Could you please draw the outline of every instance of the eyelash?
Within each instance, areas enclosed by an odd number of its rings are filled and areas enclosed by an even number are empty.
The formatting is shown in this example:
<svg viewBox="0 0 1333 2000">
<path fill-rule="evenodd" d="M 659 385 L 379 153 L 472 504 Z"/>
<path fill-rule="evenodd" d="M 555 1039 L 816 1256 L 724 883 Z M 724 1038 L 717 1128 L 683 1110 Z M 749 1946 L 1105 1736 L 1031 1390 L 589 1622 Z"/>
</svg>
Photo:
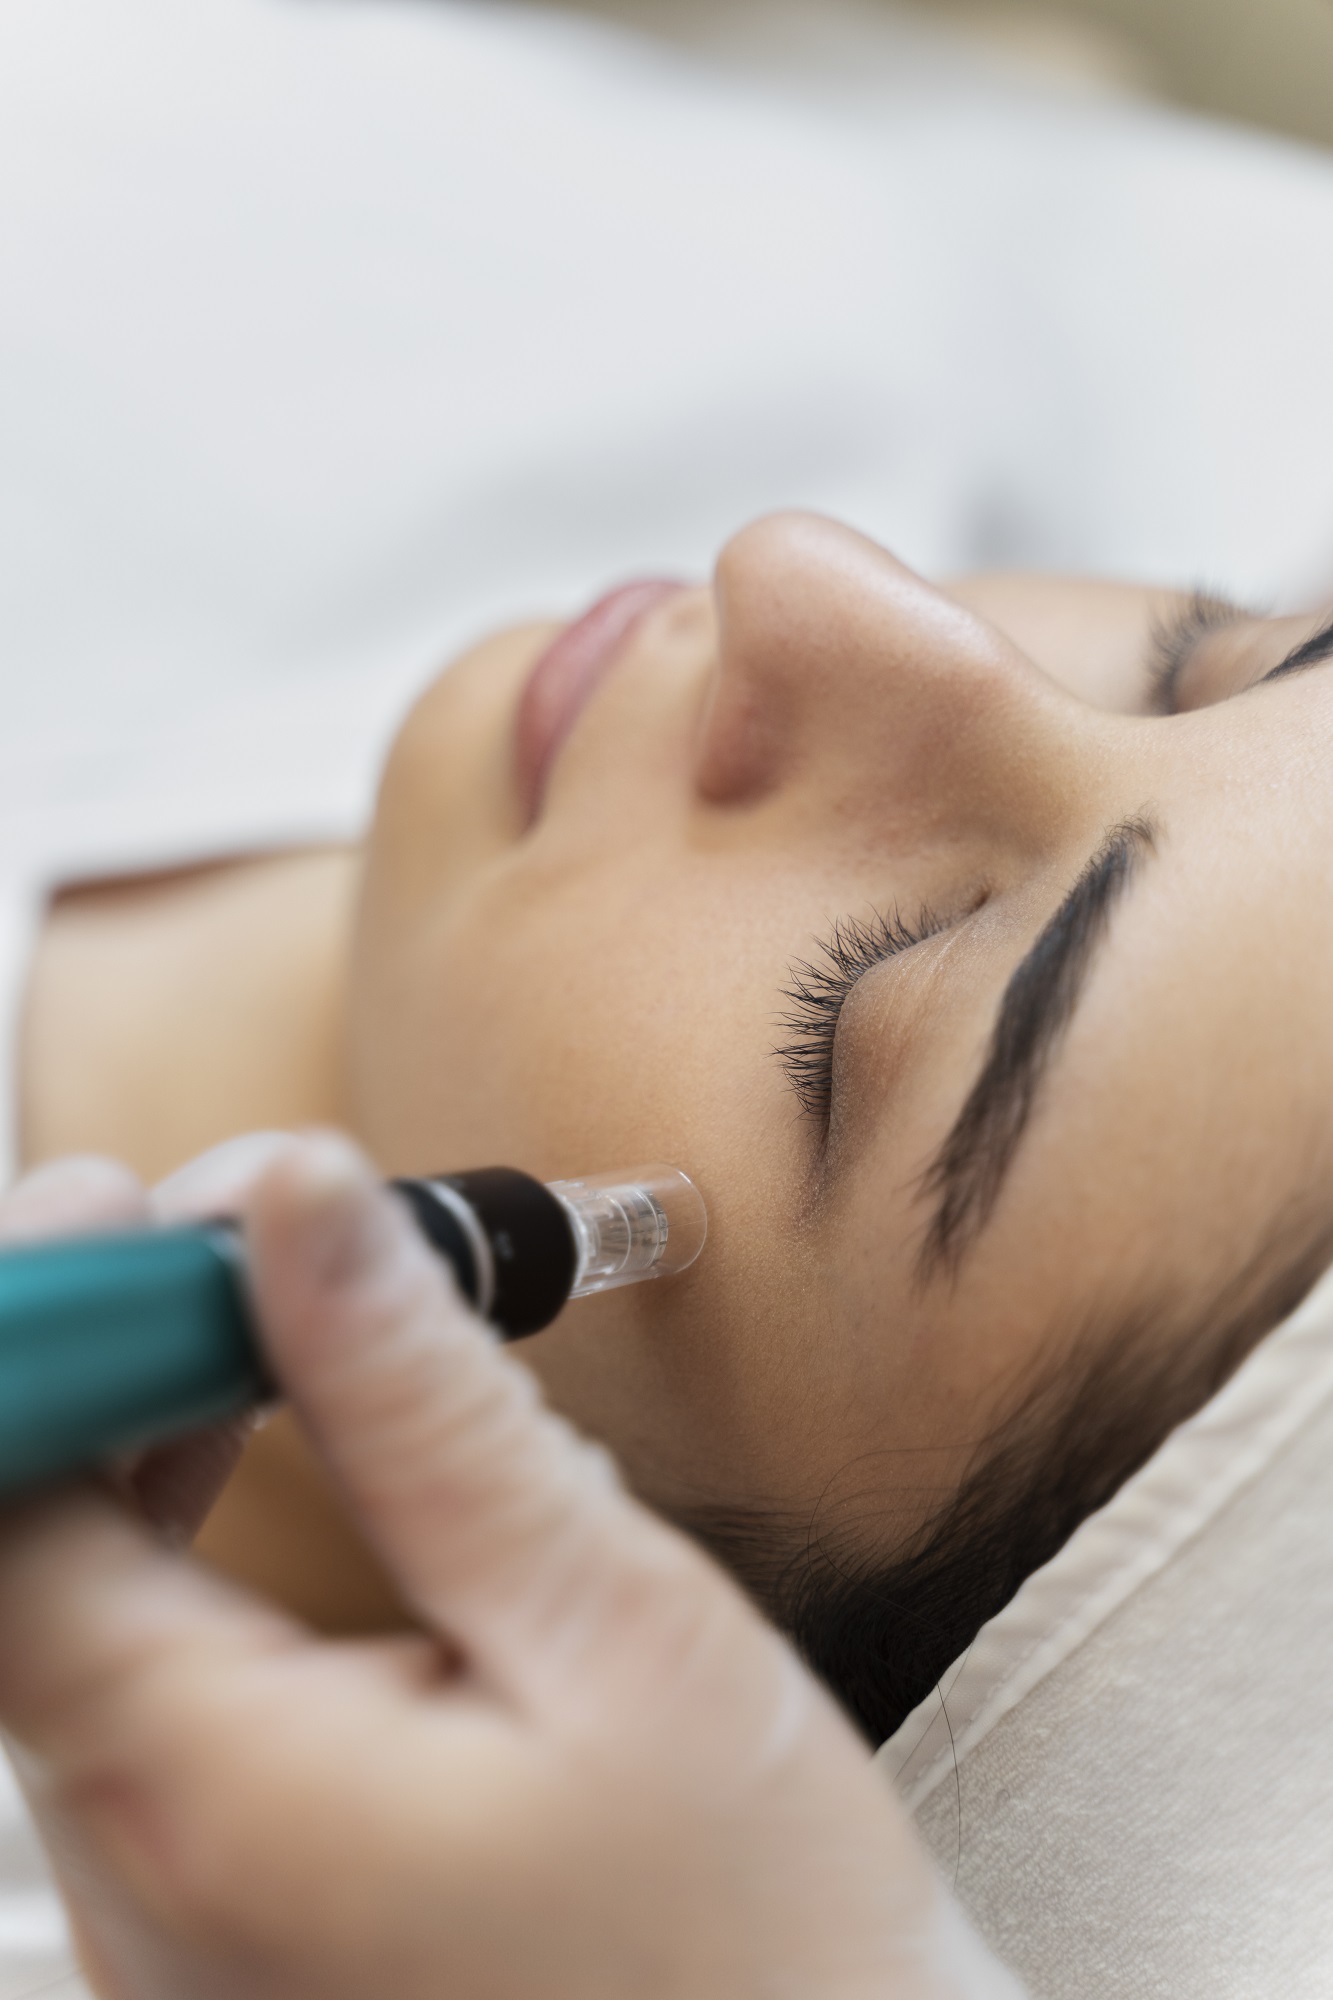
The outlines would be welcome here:
<svg viewBox="0 0 1333 2000">
<path fill-rule="evenodd" d="M 1184 607 L 1156 622 L 1152 630 L 1149 666 L 1149 700 L 1152 711 L 1162 715 L 1175 715 L 1179 676 L 1196 646 L 1212 632 L 1249 620 L 1260 620 L 1266 613 L 1246 609 L 1222 597 L 1198 590 Z M 1275 667 L 1263 674 L 1252 685 L 1261 685 L 1310 665 L 1320 664 L 1333 655 L 1333 620 L 1328 620 Z"/>
<path fill-rule="evenodd" d="M 897 914 L 874 913 L 870 919 L 841 918 L 835 922 L 828 937 L 820 942 L 818 959 L 795 961 L 790 970 L 791 983 L 782 993 L 791 1006 L 778 1022 L 787 1038 L 774 1050 L 805 1114 L 825 1125 L 831 1112 L 834 1044 L 842 1010 L 855 985 L 866 973 L 937 934 L 945 926 L 925 909 L 914 926 L 908 927 Z"/>
<path fill-rule="evenodd" d="M 1149 663 L 1149 701 L 1153 714 L 1174 715 L 1177 681 L 1195 647 L 1211 633 L 1225 628 L 1251 615 L 1229 600 L 1204 590 L 1197 590 L 1184 606 L 1155 621 L 1151 633 Z"/>
</svg>

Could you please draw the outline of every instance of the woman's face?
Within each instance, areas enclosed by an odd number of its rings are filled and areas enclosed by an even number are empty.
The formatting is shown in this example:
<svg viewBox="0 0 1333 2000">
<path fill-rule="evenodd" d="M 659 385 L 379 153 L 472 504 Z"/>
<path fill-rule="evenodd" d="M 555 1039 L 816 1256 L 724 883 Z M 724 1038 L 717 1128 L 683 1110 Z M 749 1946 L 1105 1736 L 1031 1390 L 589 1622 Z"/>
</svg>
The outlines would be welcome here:
<svg viewBox="0 0 1333 2000">
<path fill-rule="evenodd" d="M 1253 1274 L 1282 1221 L 1328 1209 L 1333 1174 L 1333 898 L 1333 672 L 1292 668 L 1260 684 L 1313 631 L 1312 619 L 1265 621 L 1204 609 L 1164 639 L 1153 631 L 1183 607 L 1162 593 L 1007 578 L 934 588 L 857 535 L 813 517 L 781 517 L 747 529 L 724 551 L 712 589 L 650 590 L 613 601 L 531 678 L 554 630 L 517 631 L 483 646 L 437 681 L 410 716 L 389 763 L 371 847 L 353 983 L 352 1043 L 360 1125 L 387 1170 L 411 1172 L 507 1162 L 548 1178 L 663 1161 L 688 1169 L 708 1199 L 711 1239 L 689 1276 L 579 1304 L 523 1352 L 557 1404 L 614 1447 L 638 1488 L 668 1510 L 739 1504 L 881 1535 L 919 1522 L 1033 1380 L 1146 1298 L 1168 1310 Z"/>
</svg>

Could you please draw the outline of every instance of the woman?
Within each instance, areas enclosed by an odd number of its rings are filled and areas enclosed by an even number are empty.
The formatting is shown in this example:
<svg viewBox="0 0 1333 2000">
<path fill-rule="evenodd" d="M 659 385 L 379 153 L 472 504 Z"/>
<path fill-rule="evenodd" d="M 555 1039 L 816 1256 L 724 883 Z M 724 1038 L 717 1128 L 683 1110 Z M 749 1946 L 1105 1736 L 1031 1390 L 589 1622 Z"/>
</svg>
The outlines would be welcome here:
<svg viewBox="0 0 1333 2000">
<path fill-rule="evenodd" d="M 724 552 L 712 592 L 645 584 L 611 597 L 569 633 L 509 633 L 450 670 L 417 706 L 393 751 L 366 856 L 327 855 L 68 898 L 54 913 L 32 977 L 24 1052 L 28 1157 L 97 1147 L 155 1174 L 238 1127 L 325 1120 L 349 1124 L 385 1171 L 423 1171 L 504 1159 L 550 1177 L 662 1157 L 688 1167 L 709 1198 L 710 1252 L 689 1278 L 581 1306 L 523 1355 L 555 1405 L 612 1448 L 638 1493 L 728 1557 L 876 1740 L 895 1726 L 1012 1592 L 1296 1303 L 1333 1255 L 1329 1202 L 1326 869 L 1329 634 L 1311 618 L 1264 620 L 1229 605 L 1106 586 L 994 578 L 935 589 L 858 536 L 813 517 L 778 517 L 746 530 Z M 205 1546 L 233 1570 L 346 1627 L 383 1617 L 386 1596 L 354 1562 L 289 1434 L 266 1434 Z"/>
</svg>

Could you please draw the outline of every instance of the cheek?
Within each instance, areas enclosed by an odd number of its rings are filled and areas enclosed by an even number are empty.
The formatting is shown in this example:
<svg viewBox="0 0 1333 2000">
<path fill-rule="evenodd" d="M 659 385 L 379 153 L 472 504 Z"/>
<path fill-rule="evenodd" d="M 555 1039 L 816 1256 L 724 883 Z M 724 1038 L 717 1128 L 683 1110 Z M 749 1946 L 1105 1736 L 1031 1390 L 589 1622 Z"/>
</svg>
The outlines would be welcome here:
<svg viewBox="0 0 1333 2000">
<path fill-rule="evenodd" d="M 541 877 L 535 867 L 493 872 L 467 897 L 376 934 L 373 962 L 358 969 L 353 1031 L 358 1123 L 381 1161 L 402 1171 L 477 1164 L 503 1156 L 547 1177 L 637 1164 L 648 1155 L 692 1163 L 716 1157 L 722 1132 L 740 1133 L 781 1088 L 769 1051 L 771 1006 L 767 967 L 749 966 L 745 949 L 721 951 L 688 886 L 672 892 L 662 871 L 643 860 L 623 870 Z M 642 884 L 659 883 L 650 907 Z"/>
<path fill-rule="evenodd" d="M 561 1409 L 619 1452 L 636 1486 L 661 1503 L 688 1505 L 718 1495 L 795 1509 L 810 1507 L 869 1430 L 880 1448 L 887 1414 L 899 1430 L 906 1419 L 886 1386 L 896 1350 L 881 1265 L 866 1275 L 864 1328 L 851 1315 L 845 1260 L 814 1255 L 802 1209 L 811 1139 L 772 1053 L 786 954 L 807 936 L 822 893 L 770 864 L 705 863 L 655 850 L 612 856 L 603 864 L 548 867 L 529 850 L 515 863 L 486 871 L 467 893 L 380 927 L 372 963 L 359 966 L 355 1035 L 361 1130 L 386 1171 L 423 1172 L 514 1163 L 547 1178 L 667 1160 L 695 1174 L 710 1208 L 705 1259 L 681 1282 L 611 1295 L 576 1307 L 523 1354 Z M 883 1245 L 883 1218 L 877 1215 L 866 1242 Z"/>
<path fill-rule="evenodd" d="M 710 1233 L 705 1263 L 681 1282 L 614 1295 L 575 1308 L 524 1354 L 562 1410 L 621 1453 L 636 1484 L 660 1499 L 715 1490 L 719 1465 L 760 1493 L 782 1492 L 789 1476 L 804 1486 L 807 1449 L 795 1446 L 809 1412 L 790 1410 L 782 1394 L 793 1301 L 786 1247 L 803 1130 L 770 1052 L 775 980 L 771 949 L 738 927 L 739 911 L 713 903 L 714 931 L 696 884 L 673 895 L 649 865 L 580 885 L 488 882 L 471 901 L 402 934 L 375 968 L 375 1002 L 358 1010 L 361 1129 L 386 1171 L 421 1172 L 492 1163 L 515 1163 L 546 1178 L 665 1160 L 691 1170 L 709 1201 Z M 644 880 L 659 883 L 647 922 Z"/>
</svg>

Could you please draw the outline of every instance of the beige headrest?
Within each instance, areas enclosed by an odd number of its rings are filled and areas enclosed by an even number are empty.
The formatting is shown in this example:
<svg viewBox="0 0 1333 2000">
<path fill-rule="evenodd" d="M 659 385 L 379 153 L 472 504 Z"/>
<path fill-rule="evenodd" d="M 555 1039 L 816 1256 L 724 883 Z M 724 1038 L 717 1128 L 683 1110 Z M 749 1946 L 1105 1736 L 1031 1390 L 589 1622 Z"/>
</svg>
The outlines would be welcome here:
<svg viewBox="0 0 1333 2000">
<path fill-rule="evenodd" d="M 1170 1437 L 1146 1467 L 987 1626 L 964 1658 L 878 1753 L 979 1930 L 1043 2000 L 1330 2000 L 1333 1990 L 1333 1272 L 1200 1414 Z"/>
</svg>

